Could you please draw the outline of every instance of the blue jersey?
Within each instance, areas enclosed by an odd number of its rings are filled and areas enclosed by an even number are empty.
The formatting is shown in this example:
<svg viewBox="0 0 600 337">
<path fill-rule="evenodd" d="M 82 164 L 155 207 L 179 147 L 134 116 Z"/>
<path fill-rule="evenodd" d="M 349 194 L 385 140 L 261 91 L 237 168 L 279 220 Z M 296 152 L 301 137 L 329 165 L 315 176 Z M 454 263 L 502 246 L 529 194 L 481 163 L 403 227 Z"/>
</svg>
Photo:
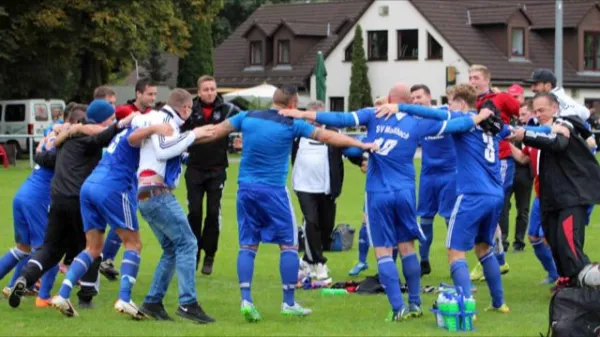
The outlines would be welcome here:
<svg viewBox="0 0 600 337">
<path fill-rule="evenodd" d="M 315 127 L 303 121 L 281 116 L 275 108 L 264 111 L 244 111 L 228 119 L 232 126 L 238 131 L 243 132 L 243 149 L 240 166 L 238 182 L 278 186 L 285 186 L 289 167 L 289 158 L 291 153 L 293 140 L 297 137 L 303 137 L 310 138 L 315 129 Z"/>
<path fill-rule="evenodd" d="M 472 118 L 464 118 L 464 120 L 456 120 L 451 123 L 414 117 L 400 112 L 390 119 L 376 118 L 375 108 L 365 108 L 352 113 L 332 113 L 318 112 L 316 121 L 321 124 L 342 127 L 363 125 L 367 126 L 367 136 L 364 142 L 373 142 L 379 145 L 380 149 L 369 157 L 366 188 L 367 192 L 383 192 L 415 188 L 415 176 L 413 160 L 420 139 L 426 136 L 435 135 L 440 135 L 445 132 L 450 133 L 468 129 L 474 125 Z"/>
<path fill-rule="evenodd" d="M 497 136 L 493 136 L 489 133 L 482 130 L 479 126 L 475 126 L 467 132 L 454 134 L 453 136 L 457 157 L 461 158 L 457 162 L 457 174 L 456 179 L 457 194 L 484 194 L 504 196 L 500 169 L 499 148 L 499 142 L 500 138 L 506 135 L 507 128 Z M 462 119 L 466 116 L 475 115 L 474 111 L 466 113 L 460 112 L 450 112 L 412 105 L 400 104 L 399 108 L 401 111 L 425 117 L 458 119 Z"/>
<path fill-rule="evenodd" d="M 452 137 L 446 134 L 434 136 L 427 136 L 421 141 L 422 157 L 421 175 L 434 175 L 446 173 L 456 173 L 456 153 L 454 143 Z M 443 106 L 438 109 L 448 110 L 448 106 Z"/>
<path fill-rule="evenodd" d="M 136 172 L 139 164 L 140 148 L 131 146 L 128 141 L 129 136 L 136 128 L 130 127 L 119 132 L 112 140 L 105 152 L 102 158 L 97 166 L 86 180 L 91 182 L 100 183 L 107 183 L 119 185 L 129 185 L 136 182 Z"/>
</svg>

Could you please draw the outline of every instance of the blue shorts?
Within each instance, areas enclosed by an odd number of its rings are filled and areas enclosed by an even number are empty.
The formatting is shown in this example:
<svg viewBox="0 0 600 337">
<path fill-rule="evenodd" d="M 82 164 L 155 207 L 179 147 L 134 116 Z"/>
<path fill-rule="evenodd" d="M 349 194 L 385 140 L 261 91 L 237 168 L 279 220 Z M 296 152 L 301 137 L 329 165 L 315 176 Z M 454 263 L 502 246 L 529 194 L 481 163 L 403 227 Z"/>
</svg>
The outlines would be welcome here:
<svg viewBox="0 0 600 337">
<path fill-rule="evenodd" d="M 86 181 L 81 188 L 80 197 L 81 212 L 84 226 L 84 231 L 96 230 L 104 232 L 107 224 L 116 229 L 124 229 L 134 231 L 139 231 L 139 226 L 136 214 L 137 206 L 137 200 L 135 190 L 132 186 L 127 187 L 113 188 L 113 187 Z"/>
<path fill-rule="evenodd" d="M 505 195 L 509 193 L 513 185 L 514 176 L 515 170 L 515 164 L 514 159 L 510 158 L 500 159 L 501 169 L 501 180 L 503 184 L 503 189 Z"/>
<path fill-rule="evenodd" d="M 394 247 L 401 243 L 408 242 L 418 239 L 422 242 L 426 240 L 425 236 L 417 221 L 415 206 L 415 193 L 414 189 L 405 189 L 392 192 L 367 192 L 366 200 L 367 208 L 367 230 L 371 246 L 376 247 Z"/>
<path fill-rule="evenodd" d="M 446 247 L 460 251 L 466 252 L 472 249 L 476 243 L 486 243 L 493 247 L 494 243 L 494 236 L 500 215 L 503 209 L 504 198 L 499 196 L 479 194 L 463 194 L 458 196 L 450 219 L 446 243 Z"/>
<path fill-rule="evenodd" d="M 288 190 L 284 187 L 263 185 L 245 184 L 239 186 L 237 197 L 237 212 L 239 244 L 252 246 L 257 245 L 261 242 L 290 246 L 296 246 L 298 243 L 298 235 L 296 221 L 290 196 Z"/>
<path fill-rule="evenodd" d="M 541 216 L 540 203 L 539 198 L 536 197 L 532 204 L 530 215 L 529 224 L 528 235 L 534 237 L 543 238 L 544 234 L 543 229 L 541 223 Z"/>
<path fill-rule="evenodd" d="M 39 247 L 43 245 L 47 225 L 50 202 L 50 197 L 46 198 L 24 198 L 17 195 L 13 201 L 14 236 L 16 243 L 24 244 L 33 247 Z"/>
<path fill-rule="evenodd" d="M 418 205 L 417 214 L 421 217 L 433 218 L 437 213 L 446 219 L 450 217 L 456 198 L 456 174 L 453 172 L 437 175 L 421 175 L 419 184 Z"/>
</svg>

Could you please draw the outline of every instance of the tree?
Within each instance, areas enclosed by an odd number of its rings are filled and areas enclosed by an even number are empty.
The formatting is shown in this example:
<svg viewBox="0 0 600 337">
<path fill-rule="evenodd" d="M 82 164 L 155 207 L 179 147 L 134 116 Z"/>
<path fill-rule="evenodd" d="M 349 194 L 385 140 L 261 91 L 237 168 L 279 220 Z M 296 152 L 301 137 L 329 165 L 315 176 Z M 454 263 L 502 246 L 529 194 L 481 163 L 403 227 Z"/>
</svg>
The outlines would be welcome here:
<svg viewBox="0 0 600 337">
<path fill-rule="evenodd" d="M 365 107 L 373 106 L 373 102 L 371 94 L 371 88 L 368 76 L 368 68 L 365 57 L 365 53 L 363 45 L 362 29 L 360 25 L 356 25 L 355 34 L 352 44 L 352 62 L 348 110 L 353 111 Z"/>
<path fill-rule="evenodd" d="M 142 60 L 150 55 L 152 42 L 157 41 L 158 48 L 181 57 L 185 56 L 190 45 L 190 20 L 213 20 L 223 5 L 223 0 L 155 0 L 151 1 L 123 0 L 4 0 L 2 5 L 6 16 L 0 10 L 0 43 L 14 42 L 16 48 L 3 49 L 0 58 L 0 81 L 6 83 L 0 87 L 0 97 L 57 97 L 70 98 L 83 102 L 90 100 L 94 88 L 99 85 L 106 84 L 111 74 L 132 69 L 132 57 Z M 4 39 L 7 29 L 9 40 Z"/>
<path fill-rule="evenodd" d="M 191 46 L 186 56 L 179 61 L 179 70 L 177 82 L 179 87 L 189 88 L 196 87 L 198 77 L 204 75 L 214 75 L 213 57 L 212 22 L 201 21 L 194 24 L 191 35 Z"/>
<path fill-rule="evenodd" d="M 172 73 L 166 71 L 166 60 L 162 56 L 162 51 L 158 47 L 156 41 L 151 49 L 149 57 L 140 65 L 145 69 L 145 76 L 153 81 L 153 82 L 161 84 L 168 80 Z"/>
</svg>

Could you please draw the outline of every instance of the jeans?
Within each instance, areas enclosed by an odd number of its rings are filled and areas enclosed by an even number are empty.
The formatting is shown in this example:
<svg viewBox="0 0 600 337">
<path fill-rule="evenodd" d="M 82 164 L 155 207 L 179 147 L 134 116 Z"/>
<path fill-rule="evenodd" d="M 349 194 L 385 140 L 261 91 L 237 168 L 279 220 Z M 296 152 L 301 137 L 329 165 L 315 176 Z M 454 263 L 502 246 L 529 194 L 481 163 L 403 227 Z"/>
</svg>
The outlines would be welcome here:
<svg viewBox="0 0 600 337">
<path fill-rule="evenodd" d="M 169 193 L 151 197 L 151 198 L 139 202 L 138 207 L 143 217 L 148 223 L 163 249 L 163 253 L 156 268 L 150 289 L 145 299 L 145 303 L 161 303 L 166 293 L 175 271 L 177 271 L 178 279 L 179 303 L 183 305 L 197 302 L 195 286 L 195 272 L 197 248 L 197 242 L 183 209 L 173 194 Z"/>
</svg>

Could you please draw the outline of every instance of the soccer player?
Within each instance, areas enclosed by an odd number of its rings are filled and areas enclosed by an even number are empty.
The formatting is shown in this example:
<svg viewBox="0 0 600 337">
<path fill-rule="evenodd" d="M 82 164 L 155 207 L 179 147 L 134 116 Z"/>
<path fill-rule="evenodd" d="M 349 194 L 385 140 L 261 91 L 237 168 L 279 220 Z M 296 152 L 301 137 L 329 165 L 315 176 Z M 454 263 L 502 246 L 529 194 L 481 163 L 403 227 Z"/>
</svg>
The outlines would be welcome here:
<svg viewBox="0 0 600 337">
<path fill-rule="evenodd" d="M 70 303 L 69 299 L 72 288 L 87 271 L 92 262 L 101 255 L 104 232 L 107 223 L 111 225 L 124 243 L 125 249 L 121 271 L 121 280 L 119 296 L 114 306 L 117 311 L 130 315 L 136 319 L 142 319 L 144 316 L 131 299 L 131 287 L 135 284 L 140 262 L 141 241 L 139 235 L 139 227 L 136 214 L 137 207 L 136 202 L 137 183 L 135 175 L 139 164 L 139 149 L 136 145 L 140 144 L 142 140 L 155 133 L 160 135 L 169 136 L 173 129 L 167 124 L 160 124 L 144 126 L 148 124 L 142 115 L 133 119 L 130 127 L 123 130 L 113 138 L 99 164 L 85 181 L 81 189 L 80 199 L 84 228 L 86 235 L 86 249 L 75 258 L 68 271 L 57 296 L 53 297 L 52 304 L 60 310 L 65 316 L 73 316 L 78 315 Z"/>
<path fill-rule="evenodd" d="M 143 305 L 139 308 L 142 313 L 159 320 L 172 320 L 165 310 L 162 302 L 174 273 L 177 272 L 179 293 L 179 305 L 176 313 L 181 317 L 202 324 L 214 322 L 213 318 L 209 317 L 198 303 L 195 289 L 196 283 L 195 274 L 197 242 L 182 208 L 171 191 L 178 185 L 181 171 L 182 153 L 195 141 L 210 134 L 214 126 L 206 126 L 182 133 L 180 128 L 191 113 L 192 95 L 184 89 L 175 88 L 170 94 L 166 104 L 161 110 L 149 114 L 150 125 L 167 123 L 174 129 L 171 137 L 165 137 L 154 134 L 144 141 L 140 149 L 140 161 L 137 173 L 138 181 L 138 207 L 141 214 L 148 223 L 163 249 L 163 253 L 156 268 L 150 289 L 145 297 Z"/>
<path fill-rule="evenodd" d="M 430 247 L 433 241 L 433 223 L 435 215 L 438 214 L 444 218 L 447 225 L 449 220 L 456 197 L 456 153 L 451 135 L 441 134 L 442 135 L 428 136 L 421 140 L 422 156 L 422 165 L 419 186 L 417 214 L 420 218 L 420 225 L 426 237 L 426 241 L 419 245 L 421 276 L 431 274 L 431 268 L 429 260 Z M 431 96 L 429 88 L 425 85 L 419 84 L 411 87 L 411 93 L 412 103 L 427 107 L 431 107 Z"/>
<path fill-rule="evenodd" d="M 157 85 L 148 79 L 141 79 L 136 82 L 135 91 L 135 100 L 130 100 L 124 105 L 117 107 L 115 111 L 115 115 L 118 121 L 125 118 L 131 114 L 137 112 L 144 114 L 149 113 L 156 99 L 157 91 Z M 116 231 L 116 226 L 110 228 L 105 240 L 102 252 L 102 261 L 99 270 L 106 278 L 112 281 L 117 280 L 119 273 L 114 265 L 114 261 L 122 243 Z"/>
<path fill-rule="evenodd" d="M 275 90 L 272 109 L 261 111 L 243 111 L 236 115 L 217 125 L 214 136 L 212 140 L 227 136 L 231 132 L 238 131 L 243 133 L 243 150 L 238 181 L 237 212 L 240 250 L 238 256 L 237 269 L 241 294 L 241 311 L 247 322 L 255 322 L 262 319 L 253 303 L 251 288 L 254 269 L 254 262 L 260 242 L 278 244 L 280 248 L 280 272 L 283 289 L 283 301 L 280 312 L 287 316 L 303 316 L 311 314 L 311 310 L 303 307 L 295 301 L 295 289 L 297 281 L 299 266 L 297 229 L 295 216 L 286 183 L 293 140 L 298 137 L 310 138 L 339 147 L 357 147 L 367 151 L 377 147 L 373 144 L 367 144 L 333 131 L 317 128 L 305 122 L 283 117 L 277 113 L 282 109 L 295 109 L 299 98 L 296 88 L 288 87 Z"/>
<path fill-rule="evenodd" d="M 48 217 L 47 229 L 42 247 L 33 254 L 11 291 L 9 298 L 9 304 L 13 307 L 18 307 L 26 288 L 34 283 L 47 271 L 55 266 L 65 254 L 74 251 L 79 252 L 85 248 L 85 240 L 79 198 L 81 186 L 100 160 L 102 153 L 102 148 L 106 146 L 123 124 L 113 124 L 114 108 L 106 100 L 95 100 L 87 107 L 86 115 L 89 122 L 100 127 L 110 126 L 97 135 L 71 138 L 79 128 L 72 126 L 70 130 L 59 134 L 55 142 L 56 146 L 61 148 L 56 152 L 55 174 L 52 180 L 51 205 Z M 80 305 L 91 307 L 91 300 L 97 293 L 95 287 L 98 273 L 97 269 L 100 263 L 99 258 L 82 280 L 82 288 L 79 293 Z M 122 120 L 124 125 L 131 120 Z"/>
<path fill-rule="evenodd" d="M 522 151 L 511 144 L 512 155 L 517 161 L 523 164 L 530 164 L 534 174 L 534 188 L 536 197 L 533 202 L 530 217 L 529 229 L 528 232 L 529 240 L 534 250 L 536 256 L 548 274 L 546 278 L 542 281 L 542 284 L 553 284 L 557 281 L 559 276 L 557 270 L 550 248 L 545 241 L 541 221 L 539 178 L 538 163 L 540 152 L 537 148 L 526 146 Z M 545 125 L 552 126 L 553 118 L 553 110 L 541 110 L 536 112 L 535 116 L 541 125 Z"/>
<path fill-rule="evenodd" d="M 420 293 L 420 267 L 414 246 L 414 239 L 425 240 L 424 234 L 416 221 L 415 196 L 415 176 L 413 160 L 419 140 L 425 136 L 467 131 L 489 116 L 485 110 L 481 115 L 466 116 L 449 121 L 438 121 L 423 119 L 400 113 L 389 119 L 376 118 L 376 110 L 372 108 L 365 108 L 352 113 L 332 113 L 309 111 L 287 110 L 279 112 L 286 116 L 311 120 L 321 124 L 342 127 L 363 125 L 367 126 L 367 140 L 379 145 L 380 149 L 369 156 L 366 187 L 367 221 L 367 229 L 378 260 L 379 279 L 385 290 L 392 309 L 387 321 L 397 321 L 412 317 L 422 316 Z M 398 247 L 408 288 L 408 308 L 405 306 L 400 287 L 398 270 L 392 258 L 392 249 L 394 245 Z M 399 85 L 401 94 L 410 97 L 410 91 L 406 85 Z M 398 104 L 389 104 L 384 106 L 393 107 L 397 110 Z"/>
<path fill-rule="evenodd" d="M 498 137 L 476 125 L 467 132 L 454 134 L 453 138 L 457 155 L 461 160 L 457 161 L 456 185 L 458 196 L 450 219 L 446 244 L 451 273 L 455 286 L 461 287 L 465 298 L 471 297 L 471 282 L 465 257 L 467 252 L 475 247 L 475 252 L 483 268 L 484 275 L 492 296 L 492 305 L 487 309 L 507 313 L 509 309 L 504 302 L 502 282 L 498 262 L 494 257 L 492 249 L 498 218 L 502 209 L 504 198 L 500 173 L 500 162 L 498 158 Z M 462 120 L 466 116 L 475 116 L 477 95 L 474 88 L 467 84 L 461 84 L 448 89 L 449 111 L 404 104 L 387 106 L 385 108 L 394 111 L 401 111 L 410 115 L 439 119 L 450 119 L 449 123 L 457 118 Z M 486 111 L 490 112 L 486 109 L 481 109 L 480 114 Z M 504 135 L 508 134 L 505 126 Z"/>
<path fill-rule="evenodd" d="M 475 89 L 477 93 L 477 110 L 481 107 L 484 102 L 490 99 L 501 112 L 501 118 L 504 123 L 508 125 L 513 117 L 518 118 L 520 107 L 519 101 L 507 93 L 499 92 L 495 92 L 490 89 L 491 78 L 491 74 L 487 67 L 480 65 L 472 65 L 469 70 L 469 82 Z M 508 140 L 501 140 L 499 144 L 499 158 L 501 167 L 500 171 L 503 187 L 505 197 L 512 188 L 515 167 Z M 505 228 L 505 233 L 502 233 L 502 229 L 499 224 L 495 234 L 495 255 L 501 268 L 501 274 L 505 274 L 509 272 L 509 266 L 505 259 L 505 251 L 508 247 L 508 241 L 504 242 L 508 233 L 508 228 Z M 484 277 L 481 264 L 478 264 L 471 273 L 471 280 L 476 280 L 483 281 Z M 509 217 L 503 212 L 500 217 Z M 505 203 L 510 202 L 510 200 L 505 200 Z"/>
</svg>

